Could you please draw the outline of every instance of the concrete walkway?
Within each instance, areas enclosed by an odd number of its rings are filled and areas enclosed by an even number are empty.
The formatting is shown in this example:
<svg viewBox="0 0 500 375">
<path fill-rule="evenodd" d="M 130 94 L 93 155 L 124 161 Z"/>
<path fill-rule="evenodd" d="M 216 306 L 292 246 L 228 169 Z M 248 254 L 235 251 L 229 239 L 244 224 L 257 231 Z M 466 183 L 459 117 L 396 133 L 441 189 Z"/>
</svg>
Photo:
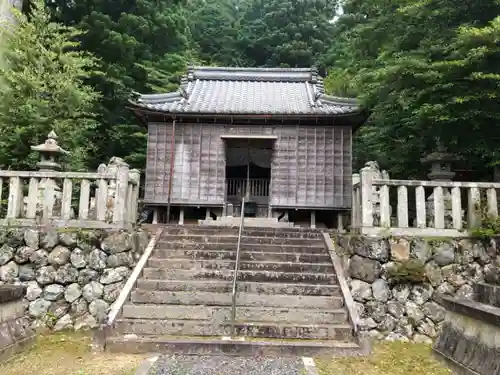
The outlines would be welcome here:
<svg viewBox="0 0 500 375">
<path fill-rule="evenodd" d="M 302 358 L 265 358 L 210 356 L 160 356 L 147 372 L 147 375 L 249 375 L 299 375 L 310 374 Z"/>
</svg>

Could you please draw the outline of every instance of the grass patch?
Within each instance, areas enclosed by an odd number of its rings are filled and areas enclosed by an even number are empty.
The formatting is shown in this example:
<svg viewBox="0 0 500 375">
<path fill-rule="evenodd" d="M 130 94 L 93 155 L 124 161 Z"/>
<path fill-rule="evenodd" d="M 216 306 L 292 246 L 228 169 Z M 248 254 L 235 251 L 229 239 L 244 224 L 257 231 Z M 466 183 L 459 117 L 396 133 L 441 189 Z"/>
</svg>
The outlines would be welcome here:
<svg viewBox="0 0 500 375">
<path fill-rule="evenodd" d="M 328 360 L 318 358 L 315 361 L 320 375 L 425 375 L 450 375 L 452 372 L 431 357 L 431 346 L 423 344 L 395 342 L 385 342 L 375 344 L 371 355 L 367 357 L 347 357 Z"/>
<path fill-rule="evenodd" d="M 11 358 L 6 362 L 0 364 L 0 374 L 5 375 L 101 375 L 133 375 L 136 368 L 146 356 L 135 355 L 106 353 L 92 354 L 89 347 L 91 340 L 89 333 L 82 333 L 67 332 L 54 334 L 39 335 L 34 345 L 20 354 Z"/>
</svg>

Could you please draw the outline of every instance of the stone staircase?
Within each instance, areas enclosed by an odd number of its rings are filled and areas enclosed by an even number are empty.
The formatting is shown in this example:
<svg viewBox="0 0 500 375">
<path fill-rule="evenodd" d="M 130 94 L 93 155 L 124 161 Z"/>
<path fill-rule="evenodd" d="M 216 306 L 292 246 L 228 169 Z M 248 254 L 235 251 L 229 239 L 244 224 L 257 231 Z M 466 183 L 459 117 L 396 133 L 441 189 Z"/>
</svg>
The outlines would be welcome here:
<svg viewBox="0 0 500 375">
<path fill-rule="evenodd" d="M 245 228 L 242 235 L 240 267 L 237 284 L 236 319 L 231 321 L 232 284 L 236 255 L 238 228 L 231 227 L 183 226 L 166 226 L 130 296 L 106 341 L 107 351 L 130 352 L 160 352 L 190 354 L 279 355 L 356 355 L 363 351 L 350 323 L 342 294 L 321 232 L 292 228 Z M 229 338 L 234 324 L 235 335 Z"/>
<path fill-rule="evenodd" d="M 282 222 L 275 218 L 261 218 L 259 217 L 255 218 L 249 217 L 251 218 L 245 218 L 245 227 L 252 227 L 256 228 L 260 227 L 273 228 L 292 228 L 296 227 L 293 222 Z M 239 226 L 241 220 L 240 216 L 233 217 L 231 216 L 227 216 L 223 217 L 220 217 L 215 220 L 211 219 L 199 220 L 199 225 L 212 226 L 218 226 L 224 227 Z"/>
</svg>

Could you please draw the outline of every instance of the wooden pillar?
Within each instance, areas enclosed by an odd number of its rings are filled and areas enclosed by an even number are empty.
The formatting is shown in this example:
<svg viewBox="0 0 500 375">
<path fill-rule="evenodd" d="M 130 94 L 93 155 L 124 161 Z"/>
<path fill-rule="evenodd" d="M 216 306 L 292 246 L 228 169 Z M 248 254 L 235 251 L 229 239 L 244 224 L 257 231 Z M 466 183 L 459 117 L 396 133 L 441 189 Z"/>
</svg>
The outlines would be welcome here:
<svg viewBox="0 0 500 375">
<path fill-rule="evenodd" d="M 209 220 L 211 219 L 210 212 L 210 208 L 208 207 L 207 206 L 206 211 L 205 220 Z"/>
<path fill-rule="evenodd" d="M 152 223 L 154 224 L 158 224 L 158 213 L 159 215 L 158 209 L 159 208 L 155 207 L 153 212 L 153 216 Z"/>
<path fill-rule="evenodd" d="M 316 227 L 316 213 L 314 210 L 310 212 L 310 227 L 313 229 L 317 228 Z"/>
<path fill-rule="evenodd" d="M 179 215 L 179 220 L 178 224 L 180 225 L 184 225 L 184 207 L 181 206 L 180 208 Z"/>
</svg>

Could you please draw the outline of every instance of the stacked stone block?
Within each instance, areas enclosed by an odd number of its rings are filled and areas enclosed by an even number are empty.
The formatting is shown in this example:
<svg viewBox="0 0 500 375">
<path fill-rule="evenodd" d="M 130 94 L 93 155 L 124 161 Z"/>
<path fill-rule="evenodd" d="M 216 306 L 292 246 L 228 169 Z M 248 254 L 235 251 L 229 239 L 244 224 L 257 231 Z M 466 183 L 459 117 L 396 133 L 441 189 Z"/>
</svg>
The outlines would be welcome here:
<svg viewBox="0 0 500 375">
<path fill-rule="evenodd" d="M 24 311 L 23 298 L 25 290 L 24 286 L 0 286 L 0 363 L 9 357 L 23 349 L 27 345 L 34 340 L 34 332 L 30 329 L 28 320 L 25 316 Z"/>
<path fill-rule="evenodd" d="M 500 245 L 500 239 L 483 240 L 466 238 L 460 239 L 444 238 L 440 239 L 380 237 L 365 237 L 344 235 L 335 237 L 336 251 L 343 261 L 355 304 L 361 318 L 360 328 L 367 335 L 378 339 L 410 341 L 431 343 L 441 331 L 447 313 L 441 302 L 441 297 L 448 296 L 464 299 L 472 298 L 474 284 L 496 279 L 500 279 L 498 250 Z M 390 280 L 391 271 L 399 263 L 403 263 L 410 260 L 419 261 L 423 266 L 425 277 L 424 282 L 412 283 L 408 282 L 394 283 Z"/>
<path fill-rule="evenodd" d="M 25 286 L 26 292 L 23 298 L 27 317 L 32 328 L 49 326 L 53 330 L 91 328 L 103 322 L 110 307 L 119 294 L 138 258 L 147 245 L 149 236 L 147 232 L 102 231 L 98 230 L 80 231 L 60 229 L 39 231 L 32 229 L 7 229 L 0 232 L 0 284 Z"/>
</svg>

